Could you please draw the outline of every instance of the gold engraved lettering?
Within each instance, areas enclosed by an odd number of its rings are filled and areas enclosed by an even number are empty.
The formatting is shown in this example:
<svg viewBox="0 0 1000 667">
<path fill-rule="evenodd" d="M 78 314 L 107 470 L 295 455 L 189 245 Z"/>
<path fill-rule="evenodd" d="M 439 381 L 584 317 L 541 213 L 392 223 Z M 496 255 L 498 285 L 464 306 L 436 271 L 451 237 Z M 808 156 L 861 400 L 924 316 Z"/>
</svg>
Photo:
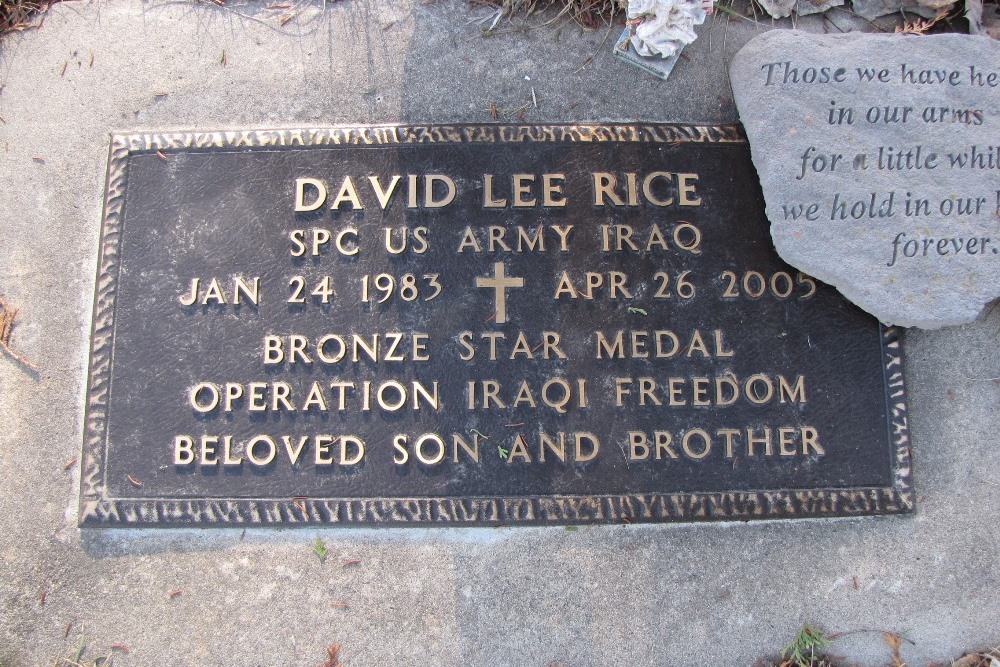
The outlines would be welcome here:
<svg viewBox="0 0 1000 667">
<path fill-rule="evenodd" d="M 425 199 L 424 203 L 426 208 L 440 208 L 446 206 L 454 201 L 457 191 L 456 185 L 450 177 L 440 174 L 429 174 L 425 176 Z M 434 183 L 442 183 L 445 185 L 446 193 L 441 199 L 434 199 Z"/>
<path fill-rule="evenodd" d="M 774 387 L 773 383 L 769 377 L 761 373 L 750 377 L 746 383 L 746 396 L 752 403 L 760 405 L 768 402 L 774 396 Z"/>
<path fill-rule="evenodd" d="M 412 229 L 406 227 L 392 228 L 388 227 L 384 228 L 385 234 L 385 248 L 390 255 L 400 255 L 410 248 L 414 254 L 423 254 L 428 250 L 429 246 L 426 235 L 430 232 L 428 227 L 419 226 Z M 398 234 L 402 236 L 401 242 L 397 245 L 393 243 L 393 237 Z M 411 234 L 413 239 L 412 246 L 409 241 Z"/>
<path fill-rule="evenodd" d="M 355 382 L 334 381 L 330 383 L 331 391 L 335 391 L 337 394 L 338 402 L 337 400 L 338 410 L 342 411 L 346 411 L 346 399 L 347 395 L 346 390 L 351 390 L 352 392 L 355 388 Z"/>
<path fill-rule="evenodd" d="M 518 236 L 517 247 L 519 252 L 523 252 L 525 247 L 529 251 L 535 251 L 536 249 L 541 252 L 545 252 L 545 237 L 543 233 L 544 229 L 544 225 L 539 225 L 535 230 L 534 237 L 530 237 L 524 227 L 520 226 L 517 227 Z"/>
<path fill-rule="evenodd" d="M 335 440 L 332 436 L 326 435 L 316 435 L 314 438 L 314 461 L 315 465 L 330 465 L 334 464 L 334 459 L 330 450 Z"/>
<path fill-rule="evenodd" d="M 295 182 L 295 193 L 294 212 L 308 212 L 317 210 L 325 203 L 327 196 L 327 189 L 325 185 L 321 180 L 313 178 L 297 178 Z M 306 203 L 306 185 L 316 190 L 316 198 L 310 203 Z"/>
<path fill-rule="evenodd" d="M 699 428 L 695 428 L 685 432 L 682 438 L 682 449 L 687 456 L 694 460 L 701 460 L 707 457 L 711 452 L 712 446 L 712 442 L 711 438 L 707 432 Z M 694 436 L 701 440 L 701 445 L 694 444 Z M 696 450 L 695 447 L 700 447 L 700 451 Z"/>
<path fill-rule="evenodd" d="M 552 249 L 551 237 L 555 234 L 560 252 L 569 252 L 568 239 L 574 225 L 539 225 L 532 227 L 518 225 L 510 228 L 498 225 L 490 225 L 476 232 L 470 225 L 464 228 L 457 249 L 458 254 L 468 251 L 478 253 L 485 252 L 496 253 L 500 252 L 511 253 L 546 252 Z"/>
<path fill-rule="evenodd" d="M 501 226 L 491 226 L 487 228 L 489 233 L 488 242 L 488 248 L 489 252 L 496 252 L 497 248 L 498 247 L 506 252 L 510 252 L 511 248 L 506 243 L 504 239 L 507 229 Z"/>
<path fill-rule="evenodd" d="M 513 463 L 517 459 L 523 459 L 523 462 L 527 463 L 531 463 L 531 459 L 527 449 L 527 444 L 524 439 L 520 434 L 517 434 L 512 445 L 507 458 L 507 464 Z"/>
<path fill-rule="evenodd" d="M 365 444 L 361 439 L 353 436 L 340 436 L 340 459 L 339 463 L 342 465 L 355 465 L 361 462 L 365 454 Z M 353 447 L 354 455 L 350 457 L 349 452 Z"/>
<path fill-rule="evenodd" d="M 431 433 L 426 433 L 417 438 L 414 447 L 414 453 L 418 461 L 426 465 L 434 465 L 441 462 L 446 457 L 446 447 L 444 442 L 438 435 Z M 424 450 L 424 445 L 429 442 L 433 443 L 434 447 L 434 454 L 428 457 Z"/>
<path fill-rule="evenodd" d="M 407 436 L 403 434 L 398 434 L 393 439 L 393 447 L 396 451 L 394 454 L 393 461 L 395 464 L 400 465 L 407 463 L 409 459 L 409 453 L 406 448 Z"/>
<path fill-rule="evenodd" d="M 627 433 L 629 440 L 629 454 L 628 459 L 632 461 L 645 460 L 649 457 L 650 451 L 646 434 L 642 432 L 630 431 Z"/>
<path fill-rule="evenodd" d="M 575 458 L 576 462 L 585 462 L 590 461 L 597 457 L 600 449 L 600 442 L 594 434 L 587 432 L 575 433 L 574 439 L 575 449 Z M 585 443 L 589 445 L 590 451 L 585 453 L 584 448 Z"/>
<path fill-rule="evenodd" d="M 462 253 L 468 248 L 470 248 L 477 253 L 482 252 L 481 247 L 471 227 L 466 227 L 463 233 L 462 240 L 458 248 L 457 252 Z"/>
<path fill-rule="evenodd" d="M 248 442 L 246 449 L 246 456 L 249 461 L 255 465 L 260 466 L 264 466 L 273 462 L 277 452 L 277 447 L 273 440 L 267 435 L 257 435 Z M 258 450 L 262 443 L 266 448 L 266 455 L 260 456 Z"/>
<path fill-rule="evenodd" d="M 222 293 L 221 287 L 217 278 L 212 278 L 201 300 L 202 305 L 221 304 L 225 304 L 226 301 Z"/>
<path fill-rule="evenodd" d="M 621 224 L 599 224 L 602 252 L 650 252 L 654 250 L 669 251 L 670 247 L 667 236 L 658 224 L 653 223 L 644 233 L 631 225 Z M 701 254 L 700 246 L 702 239 L 700 229 L 689 222 L 679 221 L 673 228 L 670 236 L 674 249 L 696 255 Z"/>
<path fill-rule="evenodd" d="M 721 376 L 716 378 L 715 382 L 716 386 L 716 395 L 715 400 L 717 406 L 723 407 L 734 404 L 739 396 L 740 387 L 733 376 Z M 726 394 L 726 388 L 730 392 L 728 396 Z"/>
<path fill-rule="evenodd" d="M 685 207 L 700 207 L 701 201 L 696 192 L 699 175 L 692 173 L 676 173 L 664 171 L 655 171 L 641 176 L 641 201 L 640 197 L 639 174 L 628 172 L 624 174 L 624 190 L 619 190 L 620 176 L 607 172 L 592 172 L 593 198 L 594 206 L 606 206 L 608 201 L 615 206 L 639 207 L 643 200 L 649 204 L 658 207 L 676 206 Z"/>
<path fill-rule="evenodd" d="M 804 377 L 800 375 L 796 377 L 794 387 L 789 386 L 788 382 L 785 377 L 778 375 L 780 403 L 791 402 L 806 403 L 804 384 Z"/>
<path fill-rule="evenodd" d="M 426 347 L 430 336 L 421 332 L 405 333 L 395 332 L 374 333 L 367 336 L 353 334 L 347 337 L 337 334 L 324 334 L 313 341 L 305 336 L 293 334 L 287 336 L 265 335 L 263 342 L 263 364 L 270 365 L 285 363 L 310 365 L 314 363 L 313 354 L 320 363 L 331 365 L 338 363 L 347 358 L 347 351 L 351 352 L 349 359 L 352 363 L 360 363 L 364 360 L 375 362 L 427 361 L 430 357 Z"/>
<path fill-rule="evenodd" d="M 693 395 L 692 406 L 707 406 L 711 405 L 711 401 L 707 398 L 708 394 L 708 387 L 710 380 L 706 377 L 691 377 Z"/>
<path fill-rule="evenodd" d="M 798 429 L 786 427 L 782 427 L 778 428 L 779 440 L 779 454 L 782 456 L 794 456 L 796 453 L 793 437 Z"/>
<path fill-rule="evenodd" d="M 814 449 L 817 455 L 825 455 L 825 451 L 818 441 L 818 431 L 812 427 L 805 426 L 801 428 L 802 446 L 802 453 L 804 456 L 809 455 L 809 448 Z"/>
<path fill-rule="evenodd" d="M 655 396 L 654 391 L 656 385 L 652 378 L 643 377 L 638 378 L 639 384 L 639 404 L 644 407 L 648 398 L 650 404 L 657 406 L 662 405 L 660 399 Z"/>
<path fill-rule="evenodd" d="M 437 465 L 443 462 L 447 456 L 447 444 L 442 436 L 434 433 L 426 433 L 417 437 L 413 447 L 413 452 L 419 462 L 425 465 Z M 460 463 L 460 452 L 464 453 L 464 457 L 476 463 L 479 463 L 479 451 L 480 439 L 478 435 L 474 436 L 472 445 L 460 434 L 454 432 L 451 436 L 451 460 L 455 463 Z M 408 447 L 410 437 L 404 434 L 398 434 L 393 439 L 393 447 L 395 451 L 393 460 L 398 466 L 407 463 L 411 457 Z"/>
<path fill-rule="evenodd" d="M 200 413 L 207 413 L 212 411 L 219 405 L 220 397 L 218 387 L 211 383 L 203 382 L 189 387 L 189 405 L 196 411 Z M 206 402 L 203 396 L 207 396 L 209 400 Z"/>
<path fill-rule="evenodd" d="M 624 206 L 625 202 L 615 193 L 614 189 L 617 184 L 617 179 L 613 174 L 605 172 L 595 172 L 592 174 L 593 182 L 594 206 L 605 206 L 605 197 L 611 200 L 612 203 L 617 206 Z"/>
<path fill-rule="evenodd" d="M 285 382 L 276 382 L 272 384 L 272 402 L 271 411 L 277 411 L 282 410 L 295 411 L 295 409 L 289 401 L 288 398 L 291 392 L 291 386 Z"/>
<path fill-rule="evenodd" d="M 358 194 L 353 181 L 350 176 L 345 176 L 339 191 L 330 206 L 331 209 L 339 210 L 343 203 L 349 202 L 353 210 L 363 209 L 363 205 Z"/>
<path fill-rule="evenodd" d="M 699 330 L 695 330 L 692 335 L 686 356 L 690 359 L 697 350 L 704 358 L 709 358 L 712 356 L 709 352 L 706 346 Z"/>
<path fill-rule="evenodd" d="M 309 439 L 309 436 L 301 436 L 298 441 L 294 446 L 291 436 L 286 435 L 281 438 L 290 462 L 293 466 L 297 464 L 299 458 Z M 319 458 L 320 442 L 320 437 L 324 437 L 327 441 L 332 442 L 332 438 L 328 436 L 316 436 L 316 457 Z"/>
<path fill-rule="evenodd" d="M 723 332 L 717 329 L 713 331 L 715 357 L 733 357 L 734 355 L 733 350 L 725 350 L 725 346 L 723 340 Z"/>
<path fill-rule="evenodd" d="M 565 207 L 568 201 L 564 198 L 556 198 L 556 196 L 562 194 L 562 185 L 561 181 L 565 181 L 565 174 L 560 173 L 554 174 L 543 174 L 543 206 L 548 207 Z M 561 183 L 556 183 L 557 179 Z"/>
<path fill-rule="evenodd" d="M 479 452 L 480 436 L 477 434 L 473 434 L 473 443 L 471 447 L 463 437 L 459 434 L 452 434 L 453 450 L 453 462 L 459 463 L 459 452 L 460 448 L 465 452 L 466 456 L 470 458 L 477 463 L 479 462 Z"/>
<path fill-rule="evenodd" d="M 201 455 L 200 464 L 204 466 L 209 465 L 217 465 L 219 462 L 216 452 L 215 447 L 218 443 L 219 438 L 216 436 L 205 436 L 201 438 Z"/>
<path fill-rule="evenodd" d="M 702 202 L 701 198 L 695 196 L 695 185 L 690 181 L 698 181 L 698 175 L 691 173 L 678 173 L 679 205 L 684 206 L 700 206 Z"/>
<path fill-rule="evenodd" d="M 357 399 L 361 398 L 361 410 L 369 411 L 373 403 L 384 412 L 396 412 L 407 408 L 417 411 L 422 409 L 439 410 L 441 406 L 439 382 L 434 381 L 427 385 L 419 381 L 398 382 L 394 379 L 377 382 L 363 381 L 359 397 L 356 393 L 356 382 L 334 381 L 328 385 L 332 395 L 328 399 L 321 384 L 315 381 L 299 387 L 284 381 L 273 382 L 227 383 L 222 387 L 213 383 L 201 382 L 188 388 L 188 403 L 195 411 L 204 414 L 221 408 L 225 413 L 244 408 L 249 412 L 316 410 L 327 411 L 331 409 L 345 411 L 349 406 L 353 409 L 357 407 Z"/>
<path fill-rule="evenodd" d="M 653 337 L 653 356 L 658 359 L 672 358 L 683 351 L 687 357 L 700 356 L 706 358 L 726 358 L 735 356 L 733 351 L 726 348 L 722 330 L 714 330 L 708 339 L 711 343 L 706 342 L 706 337 L 699 329 L 694 329 L 685 337 L 686 343 L 682 348 L 680 337 L 672 330 L 632 330 L 628 332 L 631 345 L 625 346 L 625 330 L 619 330 L 612 334 L 607 334 L 602 331 L 595 332 L 595 351 L 597 359 L 606 358 L 649 358 L 651 351 L 647 348 L 649 335 Z M 784 393 L 791 400 L 804 391 L 797 385 L 793 387 L 786 387 Z"/>
<path fill-rule="evenodd" d="M 533 196 L 530 200 L 525 198 L 531 193 L 531 184 L 535 181 L 535 176 L 530 174 L 515 174 L 512 176 L 513 184 L 513 207 L 534 207 L 537 201 Z"/>
<path fill-rule="evenodd" d="M 324 228 L 313 228 L 309 230 L 303 229 L 294 229 L 289 232 L 289 239 L 294 247 L 289 253 L 294 257 L 302 257 L 308 253 L 312 256 L 319 256 L 324 251 L 331 241 L 333 241 L 335 250 L 340 254 L 346 256 L 353 256 L 358 254 L 360 249 L 358 243 L 358 230 L 353 228 L 346 228 L 339 230 L 335 237 L 330 231 Z M 311 233 L 311 243 L 306 243 L 307 231 Z M 299 276 L 295 278 L 304 281 L 303 277 Z"/>
<path fill-rule="evenodd" d="M 594 460 L 600 452 L 601 443 L 595 435 L 589 432 L 577 432 L 572 434 L 573 449 L 567 452 L 567 434 L 559 431 L 554 437 L 539 430 L 536 452 L 538 462 L 543 463 L 548 461 L 546 451 L 560 462 L 566 462 L 568 456 L 572 455 L 572 460 L 579 464 Z M 517 433 L 513 439 L 507 459 L 508 464 L 517 460 L 524 463 L 532 463 L 533 459 L 529 451 L 529 444 L 524 435 Z"/>
<path fill-rule="evenodd" d="M 546 458 L 546 448 L 550 449 L 560 461 L 565 462 L 566 458 L 565 443 L 565 435 L 562 431 L 558 433 L 558 444 L 550 438 L 546 433 L 540 431 L 539 436 L 539 457 L 540 461 L 545 462 Z"/>
<path fill-rule="evenodd" d="M 485 174 L 483 178 L 484 182 L 484 186 L 483 190 L 484 194 L 484 200 L 483 204 L 484 208 L 502 208 L 507 206 L 507 198 L 495 199 L 493 192 L 493 174 Z"/>
<path fill-rule="evenodd" d="M 544 359 L 566 359 L 566 353 L 560 348 L 561 336 L 557 331 L 541 331 L 541 341 L 534 339 L 529 340 L 526 334 L 522 331 L 518 331 L 515 337 L 514 345 L 509 353 L 503 350 L 505 358 L 512 360 L 516 359 L 520 356 L 529 359 L 534 359 L 537 355 Z M 489 342 L 489 355 L 490 361 L 496 361 L 500 355 L 499 344 L 507 340 L 507 335 L 498 331 L 485 331 L 479 334 L 479 339 Z M 463 348 L 458 357 L 464 361 L 469 361 L 476 356 L 476 346 L 474 342 L 474 334 L 470 331 L 463 331 L 457 335 L 458 344 Z"/>
<path fill-rule="evenodd" d="M 418 175 L 412 174 L 407 175 L 407 192 L 408 196 L 407 201 L 407 208 L 413 209 L 418 208 Z"/>
<path fill-rule="evenodd" d="M 383 188 L 378 175 L 370 175 L 368 179 L 379 203 L 381 209 L 385 210 L 398 184 L 401 179 L 401 175 L 393 175 L 387 187 Z"/>
<path fill-rule="evenodd" d="M 616 388 L 616 407 L 620 407 L 624 405 L 623 398 L 631 393 L 630 388 L 633 382 L 631 378 L 615 378 Z"/>
<path fill-rule="evenodd" d="M 587 300 L 595 299 L 595 290 L 599 291 L 605 284 L 604 274 L 599 272 L 585 272 L 578 288 L 566 270 L 560 274 L 554 298 L 558 300 L 563 294 L 568 294 L 573 300 L 582 297 Z M 607 275 L 607 288 L 610 298 L 614 299 L 622 297 L 631 299 L 632 295 L 627 286 L 628 276 L 622 272 L 610 271 Z"/>
<path fill-rule="evenodd" d="M 535 191 L 538 178 L 537 174 L 517 173 L 510 176 L 510 192 L 512 200 L 511 205 L 515 208 L 536 207 L 538 201 Z M 542 188 L 542 204 L 546 207 L 562 207 L 566 205 L 566 199 L 562 196 L 562 182 L 565 178 L 565 174 L 561 173 L 541 174 Z M 506 208 L 509 200 L 496 194 L 494 174 L 483 174 L 483 208 Z"/>
<path fill-rule="evenodd" d="M 265 391 L 267 387 L 267 383 L 259 382 L 252 382 L 248 384 L 249 394 L 249 400 L 246 408 L 251 412 L 264 411 L 268 410 L 265 401 Z"/>
<path fill-rule="evenodd" d="M 557 300 L 564 294 L 568 294 L 573 299 L 579 298 L 567 271 L 563 271 L 560 276 L 559 283 L 553 298 Z"/>
<path fill-rule="evenodd" d="M 514 386 L 505 387 L 495 380 L 479 380 L 467 381 L 466 389 L 467 409 L 472 410 L 479 408 L 487 410 L 494 406 L 498 408 L 517 407 L 523 404 L 534 407 L 540 403 L 560 414 L 565 414 L 570 407 L 585 409 L 588 405 L 586 382 L 578 379 L 575 385 L 560 377 L 546 379 L 539 389 L 528 380 L 522 380 Z"/>
<path fill-rule="evenodd" d="M 747 446 L 747 457 L 755 457 L 755 446 L 764 445 L 764 456 L 772 456 L 772 434 L 770 429 L 761 429 L 764 435 L 760 437 L 755 437 L 754 434 L 755 429 L 748 427 L 746 430 Z"/>
<path fill-rule="evenodd" d="M 681 398 L 680 395 L 682 393 L 683 389 L 684 378 L 670 378 L 668 381 L 669 406 L 682 406 L 687 405 L 687 401 Z"/>
<path fill-rule="evenodd" d="M 628 452 L 622 449 L 628 461 L 649 461 L 655 449 L 655 460 L 675 460 L 679 458 L 678 453 L 693 461 L 702 461 L 718 450 L 715 445 L 722 444 L 721 453 L 729 461 L 742 454 L 756 458 L 768 458 L 797 456 L 825 456 L 825 451 L 818 441 L 819 435 L 815 428 L 807 426 L 781 426 L 776 428 L 761 427 L 721 428 L 715 430 L 715 438 L 722 438 L 720 443 L 703 428 L 691 428 L 681 432 L 678 437 L 680 447 L 678 452 L 672 445 L 674 441 L 671 432 L 656 430 L 651 434 L 641 431 L 627 430 Z M 777 452 L 774 447 L 775 438 L 778 443 Z"/>
<path fill-rule="evenodd" d="M 243 456 L 235 457 L 232 454 L 232 436 L 227 435 L 223 437 L 223 466 L 239 466 L 242 464 Z"/>
<path fill-rule="evenodd" d="M 666 458 L 674 460 L 680 458 L 672 446 L 673 438 L 671 433 L 664 431 L 655 431 L 653 435 L 654 449 L 653 455 L 655 460 L 662 460 Z M 649 438 L 645 432 L 631 431 L 628 434 L 630 445 L 629 460 L 648 460 L 651 453 Z M 690 448 L 690 440 L 688 440 L 687 448 Z"/>
<path fill-rule="evenodd" d="M 520 386 L 513 402 L 513 407 L 518 407 L 523 403 L 533 408 L 537 407 L 537 403 L 531 390 L 530 386 L 527 381 L 523 381 Z"/>
<path fill-rule="evenodd" d="M 643 180 L 642 188 L 643 194 L 646 200 L 655 206 L 664 207 L 671 205 L 674 201 L 673 197 L 669 196 L 663 200 L 657 199 L 652 188 L 653 181 L 657 178 L 662 178 L 669 184 L 673 175 L 667 172 L 652 172 L 646 176 Z"/>
<path fill-rule="evenodd" d="M 626 173 L 626 181 L 627 203 L 628 206 L 639 206 L 638 192 L 637 177 L 635 173 Z"/>
<path fill-rule="evenodd" d="M 552 225 L 551 229 L 559 235 L 560 239 L 560 252 L 568 252 L 568 236 L 574 225 Z"/>
<path fill-rule="evenodd" d="M 232 294 L 231 299 L 227 300 L 221 284 L 218 278 L 212 278 L 204 292 L 201 291 L 201 278 L 195 278 L 191 279 L 187 293 L 177 299 L 182 306 L 204 305 L 220 305 L 230 303 L 240 306 L 245 300 L 255 305 L 259 303 L 260 278 L 255 276 L 249 284 L 243 277 L 238 276 L 233 278 Z"/>
<path fill-rule="evenodd" d="M 696 377 L 670 377 L 661 379 L 622 377 L 615 378 L 615 402 L 619 407 L 628 402 L 636 402 L 641 406 L 651 405 L 658 406 L 664 403 L 670 406 L 692 405 L 702 407 L 712 406 L 723 407 L 733 405 L 742 398 L 755 405 L 791 402 L 802 405 L 807 402 L 803 375 L 795 376 L 794 380 L 790 380 L 781 375 L 774 376 L 763 373 L 758 373 L 742 379 L 728 373 L 717 377 L 700 376 Z M 633 384 L 639 383 L 638 393 L 633 394 Z"/>
<path fill-rule="evenodd" d="M 227 412 L 232 412 L 234 405 L 234 403 L 242 397 L 244 393 L 243 385 L 238 383 L 226 383 L 224 390 L 225 397 L 224 400 L 224 410 Z"/>
<path fill-rule="evenodd" d="M 725 438 L 725 455 L 727 459 L 732 459 L 734 456 L 734 448 L 735 444 L 734 437 L 738 436 L 742 433 L 739 429 L 726 428 L 716 430 L 716 434 Z"/>
</svg>

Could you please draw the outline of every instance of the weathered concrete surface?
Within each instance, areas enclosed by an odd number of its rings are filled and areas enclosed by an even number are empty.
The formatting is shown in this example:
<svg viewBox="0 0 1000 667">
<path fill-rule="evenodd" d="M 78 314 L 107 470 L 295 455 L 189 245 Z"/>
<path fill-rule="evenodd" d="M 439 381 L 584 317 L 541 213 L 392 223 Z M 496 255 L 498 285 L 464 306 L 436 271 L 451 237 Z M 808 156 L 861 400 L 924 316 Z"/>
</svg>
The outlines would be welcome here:
<svg viewBox="0 0 1000 667">
<path fill-rule="evenodd" d="M 80 531 L 76 528 L 77 468 L 63 469 L 80 452 L 87 344 L 109 131 L 399 121 L 487 121 L 490 101 L 505 109 L 523 105 L 534 85 L 540 108 L 526 110 L 529 121 L 616 120 L 735 121 L 727 74 L 728 57 L 759 28 L 749 23 L 708 23 L 668 82 L 661 83 L 613 59 L 603 32 L 588 35 L 564 26 L 557 43 L 552 32 L 478 38 L 464 3 L 433 5 L 352 1 L 334 4 L 282 26 L 262 8 L 130 2 L 56 5 L 41 30 L 5 38 L 2 47 L 0 123 L 0 293 L 22 310 L 13 345 L 43 370 L 37 380 L 5 358 L 0 366 L 0 665 L 45 665 L 87 643 L 86 660 L 118 643 L 132 650 L 116 657 L 116 665 L 317 665 L 336 641 L 349 667 L 399 665 L 518 666 L 570 665 L 748 665 L 785 645 L 804 621 L 835 631 L 882 629 L 902 632 L 917 645 L 904 644 L 906 663 L 917 667 L 997 642 L 996 611 L 1000 450 L 997 433 L 1000 313 L 961 328 L 907 334 L 906 346 L 920 510 L 911 517 L 764 523 L 555 529 L 421 530 Z M 833 651 L 869 666 L 888 656 L 878 634 L 856 634 L 837 642 Z M 310 545 L 320 535 L 332 556 L 321 566 Z M 593 63 L 574 73 L 597 50 Z"/>
</svg>

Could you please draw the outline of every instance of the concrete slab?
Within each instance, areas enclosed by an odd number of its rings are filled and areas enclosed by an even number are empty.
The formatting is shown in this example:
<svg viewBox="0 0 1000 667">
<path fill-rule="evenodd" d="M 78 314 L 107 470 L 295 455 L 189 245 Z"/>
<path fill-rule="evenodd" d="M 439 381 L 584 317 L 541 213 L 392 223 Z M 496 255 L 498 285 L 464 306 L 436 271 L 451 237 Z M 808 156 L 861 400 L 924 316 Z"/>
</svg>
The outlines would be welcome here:
<svg viewBox="0 0 1000 667">
<path fill-rule="evenodd" d="M 41 665 L 88 645 L 85 660 L 120 644 L 116 665 L 314 665 L 323 662 L 328 645 L 340 642 L 347 665 L 738 665 L 778 652 L 805 621 L 833 631 L 886 630 L 903 632 L 906 664 L 923 665 L 997 642 L 996 610 L 1000 450 L 995 419 L 1000 399 L 999 312 L 964 327 L 908 334 L 905 339 L 919 503 L 916 515 L 901 518 L 564 529 L 148 531 L 76 529 L 77 468 L 63 469 L 80 452 L 87 346 L 109 131 L 397 122 L 489 121 L 488 105 L 515 110 L 536 95 L 540 107 L 524 110 L 528 121 L 631 120 L 735 121 L 727 74 L 729 56 L 763 26 L 717 17 L 686 52 L 669 81 L 662 83 L 614 59 L 609 48 L 619 30 L 584 33 L 572 26 L 481 38 L 464 3 L 351 1 L 306 7 L 282 27 L 280 11 L 256 5 L 155 2 L 56 4 L 41 29 L 7 37 L 0 46 L 0 193 L 0 292 L 22 312 L 12 343 L 42 370 L 37 379 L 4 358 L 0 367 L 0 665 Z M 877 633 L 857 633 L 837 642 L 833 651 L 863 665 L 883 664 L 889 656 Z M 311 550 L 316 536 L 325 540 L 332 554 L 322 565 Z M 797 24 L 823 29 L 819 18 Z"/>
</svg>

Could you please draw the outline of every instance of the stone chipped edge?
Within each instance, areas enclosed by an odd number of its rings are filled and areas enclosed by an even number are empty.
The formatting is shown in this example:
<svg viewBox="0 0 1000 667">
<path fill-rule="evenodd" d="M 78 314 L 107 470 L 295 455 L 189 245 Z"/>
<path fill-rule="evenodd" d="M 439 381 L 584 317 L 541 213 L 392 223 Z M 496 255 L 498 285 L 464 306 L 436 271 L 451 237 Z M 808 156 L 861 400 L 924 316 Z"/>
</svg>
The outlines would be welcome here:
<svg viewBox="0 0 1000 667">
<path fill-rule="evenodd" d="M 391 526 L 607 523 L 833 517 L 904 513 L 914 509 L 907 413 L 899 331 L 892 327 L 881 327 L 890 443 L 896 448 L 892 462 L 893 483 L 891 487 L 734 492 L 490 498 L 277 499 L 124 499 L 108 497 L 105 476 L 107 415 L 113 347 L 115 302 L 129 154 L 177 150 L 380 145 L 416 143 L 498 143 L 543 141 L 676 143 L 680 142 L 747 143 L 741 126 L 647 124 L 615 125 L 577 124 L 573 125 L 399 125 L 240 131 L 115 134 L 111 138 L 94 305 L 81 474 L 79 526 L 173 526 L 334 525 Z"/>
</svg>

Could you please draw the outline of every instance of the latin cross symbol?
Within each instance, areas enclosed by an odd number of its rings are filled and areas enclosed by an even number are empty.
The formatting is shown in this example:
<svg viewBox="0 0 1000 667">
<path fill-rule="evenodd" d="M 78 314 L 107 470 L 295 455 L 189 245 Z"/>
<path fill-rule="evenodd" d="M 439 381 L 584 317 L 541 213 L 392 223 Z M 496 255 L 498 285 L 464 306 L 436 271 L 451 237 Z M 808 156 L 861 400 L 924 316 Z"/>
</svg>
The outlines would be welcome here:
<svg viewBox="0 0 1000 667">
<path fill-rule="evenodd" d="M 519 277 L 510 277 L 505 275 L 505 265 L 501 262 L 496 262 L 494 266 L 494 277 L 476 277 L 476 286 L 482 288 L 493 288 L 495 292 L 495 321 L 499 324 L 507 323 L 506 300 L 506 288 L 524 288 L 524 279 Z"/>
</svg>

